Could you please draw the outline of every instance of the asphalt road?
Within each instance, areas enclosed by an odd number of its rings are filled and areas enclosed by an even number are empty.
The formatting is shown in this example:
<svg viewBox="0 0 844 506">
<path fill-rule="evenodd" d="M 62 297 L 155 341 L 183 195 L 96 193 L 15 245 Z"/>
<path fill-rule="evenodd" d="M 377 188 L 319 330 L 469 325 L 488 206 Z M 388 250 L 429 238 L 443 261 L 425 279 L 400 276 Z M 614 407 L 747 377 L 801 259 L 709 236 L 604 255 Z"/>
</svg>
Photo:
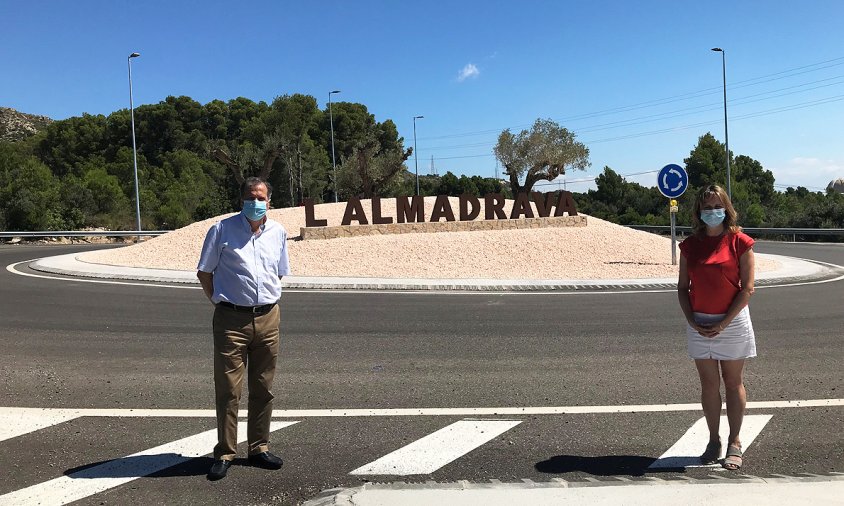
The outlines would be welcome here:
<svg viewBox="0 0 844 506">
<path fill-rule="evenodd" d="M 287 292 L 282 299 L 282 349 L 275 385 L 276 409 L 435 408 L 646 405 L 697 403 L 699 393 L 697 376 L 685 350 L 684 323 L 673 292 L 602 294 L 483 294 Z M 333 486 L 357 486 L 363 481 L 515 481 L 652 475 L 646 468 L 702 416 L 698 410 L 651 413 L 525 415 L 501 417 L 522 422 L 509 431 L 431 473 L 406 477 L 349 475 L 350 471 L 467 416 L 296 417 L 297 423 L 276 433 L 275 446 L 287 463 L 276 473 L 236 465 L 225 480 L 210 484 L 204 476 L 211 459 L 203 457 L 82 499 L 82 503 L 297 503 Z M 0 407 L 136 409 L 213 409 L 211 306 L 198 289 L 91 283 L 19 276 L 0 270 Z M 746 383 L 750 402 L 844 398 L 844 310 L 844 282 L 839 282 L 759 289 L 750 303 L 760 356 L 747 364 Z M 100 416 L 78 418 L 0 442 L 0 468 L 9 479 L 0 480 L 0 496 L 72 472 L 214 428 L 213 418 Z M 844 468 L 844 407 L 756 409 L 749 413 L 774 415 L 748 451 L 744 473 L 755 475 L 843 472 Z M 755 250 L 844 265 L 844 245 L 759 243 Z M 70 252 L 85 246 L 0 246 L 0 265 Z M 712 471 L 688 469 L 659 475 L 703 477 Z"/>
</svg>

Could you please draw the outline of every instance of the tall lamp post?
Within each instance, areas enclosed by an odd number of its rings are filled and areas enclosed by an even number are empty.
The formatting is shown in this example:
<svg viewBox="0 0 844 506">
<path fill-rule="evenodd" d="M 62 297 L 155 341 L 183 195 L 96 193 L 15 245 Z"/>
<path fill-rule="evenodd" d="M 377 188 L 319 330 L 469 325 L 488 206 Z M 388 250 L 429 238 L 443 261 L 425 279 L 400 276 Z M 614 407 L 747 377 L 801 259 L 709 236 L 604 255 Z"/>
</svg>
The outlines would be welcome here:
<svg viewBox="0 0 844 506">
<path fill-rule="evenodd" d="M 414 145 L 415 168 L 416 180 L 416 195 L 419 196 L 420 194 L 419 182 L 418 169 L 418 156 L 416 142 L 416 120 L 425 118 L 420 114 L 419 116 L 413 116 Z"/>
<path fill-rule="evenodd" d="M 330 125 L 331 135 L 331 144 L 332 158 L 333 172 L 334 186 L 335 202 L 338 202 L 337 184 L 336 167 L 336 163 L 334 143 L 333 120 L 331 105 L 331 95 L 334 94 L 340 93 L 340 90 L 335 90 L 328 93 L 329 102 Z"/>
<path fill-rule="evenodd" d="M 139 233 L 141 230 L 141 223 L 139 199 L 139 189 L 137 163 L 137 154 L 135 134 L 133 98 L 132 88 L 131 65 L 131 59 L 141 56 L 138 52 L 133 52 L 127 57 L 128 67 L 130 102 L 131 128 L 133 149 L 134 171 L 134 180 L 136 203 L 136 228 Z"/>
<path fill-rule="evenodd" d="M 726 159 L 727 192 L 730 199 L 732 199 L 731 192 L 730 156 L 729 150 L 728 135 L 727 107 L 726 82 L 725 51 L 721 48 L 716 47 L 710 50 L 721 53 L 722 57 L 723 94 L 724 104 L 724 119 L 725 137 Z"/>
</svg>

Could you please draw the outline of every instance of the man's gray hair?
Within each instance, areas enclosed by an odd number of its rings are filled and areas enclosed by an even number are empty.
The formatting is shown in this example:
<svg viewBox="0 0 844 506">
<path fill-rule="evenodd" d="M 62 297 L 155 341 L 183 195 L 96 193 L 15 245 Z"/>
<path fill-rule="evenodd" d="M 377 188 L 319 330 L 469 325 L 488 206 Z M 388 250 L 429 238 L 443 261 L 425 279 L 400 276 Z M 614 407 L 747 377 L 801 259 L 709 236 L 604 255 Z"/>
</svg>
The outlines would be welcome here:
<svg viewBox="0 0 844 506">
<path fill-rule="evenodd" d="M 264 185 L 267 190 L 267 199 L 270 200 L 272 193 L 272 186 L 268 182 L 261 178 L 257 177 L 247 177 L 241 185 L 240 191 L 241 193 L 241 199 L 247 197 L 252 188 L 259 185 Z"/>
</svg>

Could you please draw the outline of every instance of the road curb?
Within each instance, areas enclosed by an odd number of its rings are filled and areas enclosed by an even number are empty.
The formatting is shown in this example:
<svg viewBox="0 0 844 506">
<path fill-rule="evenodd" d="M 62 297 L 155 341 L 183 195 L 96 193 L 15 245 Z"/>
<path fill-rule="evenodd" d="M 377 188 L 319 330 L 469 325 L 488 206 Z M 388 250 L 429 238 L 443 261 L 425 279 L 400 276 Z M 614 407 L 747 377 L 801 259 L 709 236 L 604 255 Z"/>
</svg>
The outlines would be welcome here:
<svg viewBox="0 0 844 506">
<path fill-rule="evenodd" d="M 323 491 L 316 497 L 303 503 L 303 506 L 327 506 L 331 505 L 354 506 L 362 504 L 381 504 L 367 495 L 376 495 L 380 492 L 405 492 L 411 494 L 423 492 L 436 492 L 441 494 L 438 498 L 442 501 L 443 495 L 450 493 L 449 504 L 476 504 L 465 495 L 480 491 L 499 493 L 496 504 L 507 502 L 502 499 L 516 493 L 528 491 L 551 494 L 566 489 L 602 489 L 608 492 L 617 491 L 619 487 L 670 487 L 681 487 L 680 493 L 689 494 L 689 499 L 703 487 L 730 485 L 748 486 L 752 484 L 762 488 L 763 496 L 766 491 L 773 497 L 781 486 L 799 484 L 820 487 L 839 487 L 844 481 L 844 473 L 830 473 L 826 475 L 808 474 L 804 476 L 772 475 L 768 477 L 742 474 L 732 476 L 712 475 L 702 478 L 682 476 L 666 479 L 652 476 L 638 477 L 611 476 L 600 479 L 589 477 L 579 480 L 567 480 L 560 478 L 552 478 L 546 482 L 537 482 L 527 478 L 517 482 L 501 482 L 497 480 L 486 482 L 472 482 L 465 480 L 453 482 L 441 482 L 429 481 L 422 483 L 394 482 L 369 482 L 357 487 L 336 488 Z M 828 490 L 816 489 L 813 493 L 823 495 L 830 494 Z M 484 499 L 489 500 L 490 496 L 485 494 Z"/>
<path fill-rule="evenodd" d="M 516 279 L 412 279 L 378 278 L 285 276 L 282 287 L 289 289 L 346 291 L 411 291 L 434 292 L 596 292 L 672 290 L 676 288 L 676 278 L 520 280 Z M 28 266 L 37 271 L 66 276 L 194 285 L 199 283 L 194 271 L 187 271 L 115 266 L 85 262 L 77 257 L 78 253 L 36 259 Z M 844 277 L 844 267 L 826 263 L 778 255 L 756 254 L 777 261 L 781 267 L 775 271 L 758 273 L 756 283 L 757 287 L 790 285 L 811 282 L 828 281 Z"/>
</svg>

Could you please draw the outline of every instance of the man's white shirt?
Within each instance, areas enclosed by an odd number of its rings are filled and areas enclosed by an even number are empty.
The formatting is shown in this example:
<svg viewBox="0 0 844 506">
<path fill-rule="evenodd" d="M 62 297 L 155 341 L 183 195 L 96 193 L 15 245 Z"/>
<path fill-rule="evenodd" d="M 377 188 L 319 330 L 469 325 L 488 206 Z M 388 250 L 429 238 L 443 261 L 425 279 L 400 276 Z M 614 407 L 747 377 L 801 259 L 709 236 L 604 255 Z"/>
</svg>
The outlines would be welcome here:
<svg viewBox="0 0 844 506">
<path fill-rule="evenodd" d="M 257 306 L 277 302 L 281 295 L 281 277 L 290 273 L 287 245 L 287 232 L 280 223 L 267 219 L 257 233 L 253 233 L 249 222 L 241 212 L 214 224 L 209 230 L 204 242 L 197 270 L 213 274 L 213 291 L 212 302 L 216 304 L 223 301 L 242 306 Z"/>
</svg>

